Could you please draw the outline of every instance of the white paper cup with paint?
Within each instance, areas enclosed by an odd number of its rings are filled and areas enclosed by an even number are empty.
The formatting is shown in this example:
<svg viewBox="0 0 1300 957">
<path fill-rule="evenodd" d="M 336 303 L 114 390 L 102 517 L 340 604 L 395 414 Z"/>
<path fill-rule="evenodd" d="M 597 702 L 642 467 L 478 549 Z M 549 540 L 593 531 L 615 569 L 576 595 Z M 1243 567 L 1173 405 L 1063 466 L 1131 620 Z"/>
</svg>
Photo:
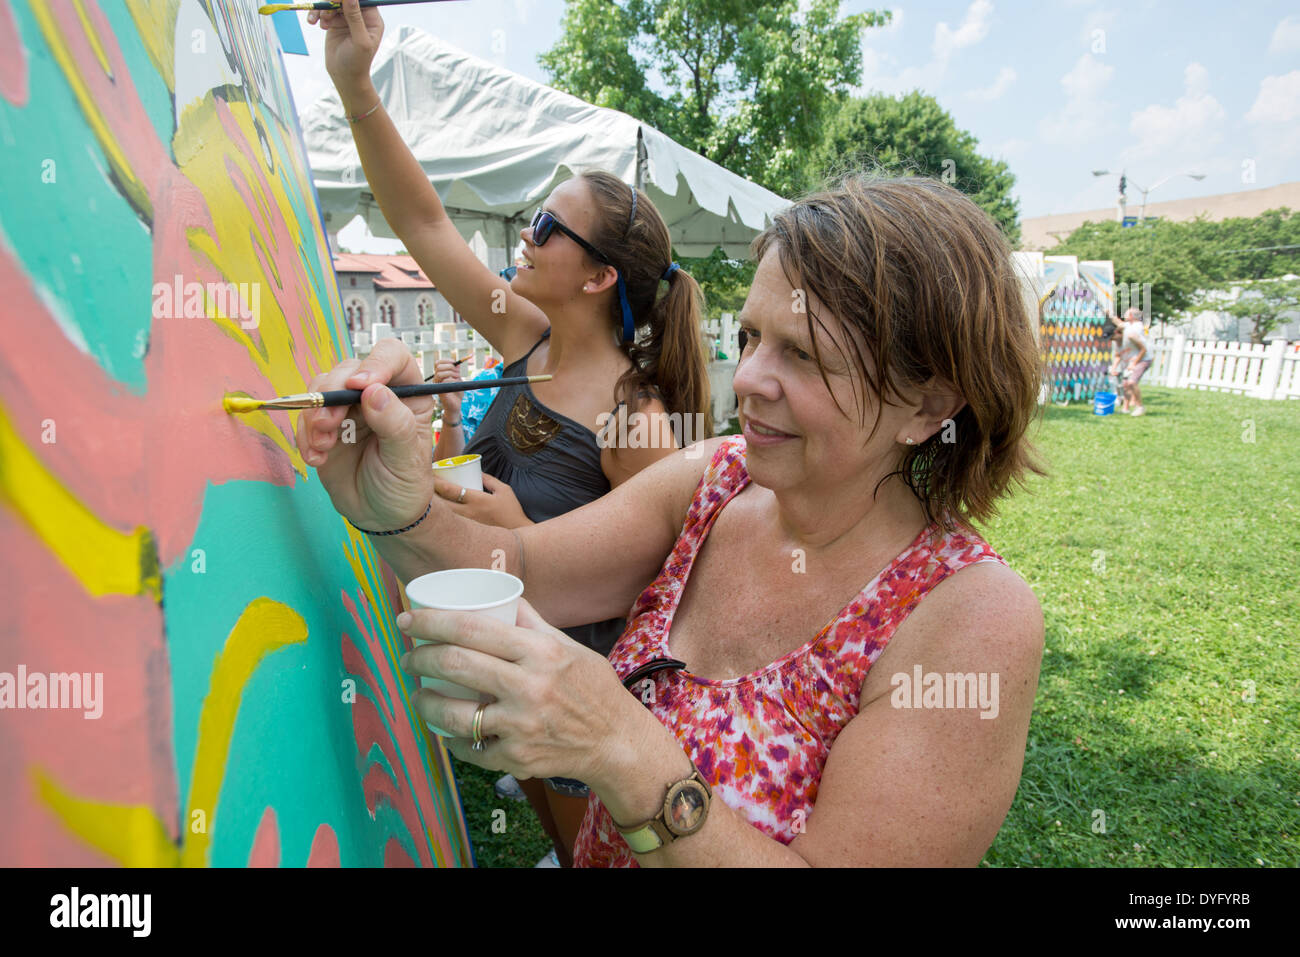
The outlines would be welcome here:
<svg viewBox="0 0 1300 957">
<path fill-rule="evenodd" d="M 427 574 L 414 579 L 406 585 L 406 594 L 412 609 L 430 609 L 467 611 L 485 615 L 511 625 L 516 624 L 518 605 L 524 589 L 522 581 L 513 575 L 489 569 L 461 568 Z M 448 697 L 474 701 L 494 701 L 492 697 L 446 680 L 421 676 L 422 686 Z M 428 723 L 431 730 L 443 737 L 454 737 L 449 733 Z M 428 640 L 413 639 L 415 645 L 437 644 Z"/>
<path fill-rule="evenodd" d="M 436 477 L 471 490 L 482 491 L 481 456 L 476 454 L 457 456 L 436 461 L 433 466 Z"/>
</svg>

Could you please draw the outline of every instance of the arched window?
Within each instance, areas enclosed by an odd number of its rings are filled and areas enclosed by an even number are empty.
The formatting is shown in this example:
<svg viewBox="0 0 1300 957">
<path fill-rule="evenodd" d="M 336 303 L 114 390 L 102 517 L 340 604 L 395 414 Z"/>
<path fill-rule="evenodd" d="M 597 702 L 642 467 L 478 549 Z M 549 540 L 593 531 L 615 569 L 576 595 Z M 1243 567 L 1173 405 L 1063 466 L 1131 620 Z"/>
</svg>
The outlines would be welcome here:
<svg viewBox="0 0 1300 957">
<path fill-rule="evenodd" d="M 380 317 L 380 321 L 385 322 L 396 328 L 397 324 L 397 304 L 394 298 L 388 295 L 384 295 L 379 300 L 377 304 L 378 313 Z"/>
<path fill-rule="evenodd" d="M 360 331 L 367 328 L 364 302 L 356 298 L 348 300 L 345 306 L 345 311 L 347 326 L 350 332 Z"/>
<path fill-rule="evenodd" d="M 432 325 L 436 320 L 435 309 L 435 305 L 431 297 L 427 295 L 421 295 L 416 303 L 417 321 L 420 326 Z"/>
</svg>

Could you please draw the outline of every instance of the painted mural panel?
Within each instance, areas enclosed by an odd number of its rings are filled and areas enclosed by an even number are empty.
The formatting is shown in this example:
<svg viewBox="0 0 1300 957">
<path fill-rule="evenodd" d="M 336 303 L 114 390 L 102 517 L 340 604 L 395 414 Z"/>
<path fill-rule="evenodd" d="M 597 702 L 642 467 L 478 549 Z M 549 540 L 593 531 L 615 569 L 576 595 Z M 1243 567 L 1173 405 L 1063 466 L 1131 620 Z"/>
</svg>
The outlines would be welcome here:
<svg viewBox="0 0 1300 957">
<path fill-rule="evenodd" d="M 414 684 L 396 667 L 405 641 L 393 626 L 397 586 L 365 540 L 338 516 L 292 442 L 296 412 L 229 417 L 220 408 L 227 391 L 263 396 L 298 392 L 349 350 L 337 291 L 274 30 L 250 0 L 56 0 L 26 3 L 0 0 L 0 498 L 0 762 L 0 865 L 470 865 L 471 853 L 448 759 L 412 711 Z"/>
</svg>

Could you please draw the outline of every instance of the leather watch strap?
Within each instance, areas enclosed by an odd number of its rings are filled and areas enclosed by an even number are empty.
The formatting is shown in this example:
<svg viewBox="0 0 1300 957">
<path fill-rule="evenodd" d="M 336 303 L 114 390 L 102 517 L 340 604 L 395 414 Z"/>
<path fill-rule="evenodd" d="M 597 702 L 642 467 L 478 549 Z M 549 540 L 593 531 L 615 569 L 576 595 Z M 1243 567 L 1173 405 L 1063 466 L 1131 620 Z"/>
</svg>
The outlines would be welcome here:
<svg viewBox="0 0 1300 957">
<path fill-rule="evenodd" d="M 692 774 L 668 787 L 663 806 L 657 815 L 640 824 L 625 828 L 615 822 L 615 826 L 630 848 L 637 853 L 650 853 L 682 837 L 698 832 L 706 820 L 712 791 L 692 762 Z"/>
</svg>

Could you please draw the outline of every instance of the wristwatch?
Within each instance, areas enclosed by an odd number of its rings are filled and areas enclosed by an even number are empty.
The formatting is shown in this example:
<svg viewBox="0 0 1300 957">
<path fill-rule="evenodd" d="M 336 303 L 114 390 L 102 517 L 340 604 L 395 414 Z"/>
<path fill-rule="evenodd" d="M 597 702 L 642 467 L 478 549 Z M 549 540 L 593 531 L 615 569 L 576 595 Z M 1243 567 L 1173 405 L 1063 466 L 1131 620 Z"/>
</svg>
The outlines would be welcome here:
<svg viewBox="0 0 1300 957">
<path fill-rule="evenodd" d="M 705 824 L 712 792 L 692 762 L 692 775 L 669 786 L 662 809 L 656 816 L 641 824 L 625 828 L 615 822 L 615 826 L 631 850 L 637 853 L 650 853 L 682 837 L 697 833 Z"/>
</svg>

